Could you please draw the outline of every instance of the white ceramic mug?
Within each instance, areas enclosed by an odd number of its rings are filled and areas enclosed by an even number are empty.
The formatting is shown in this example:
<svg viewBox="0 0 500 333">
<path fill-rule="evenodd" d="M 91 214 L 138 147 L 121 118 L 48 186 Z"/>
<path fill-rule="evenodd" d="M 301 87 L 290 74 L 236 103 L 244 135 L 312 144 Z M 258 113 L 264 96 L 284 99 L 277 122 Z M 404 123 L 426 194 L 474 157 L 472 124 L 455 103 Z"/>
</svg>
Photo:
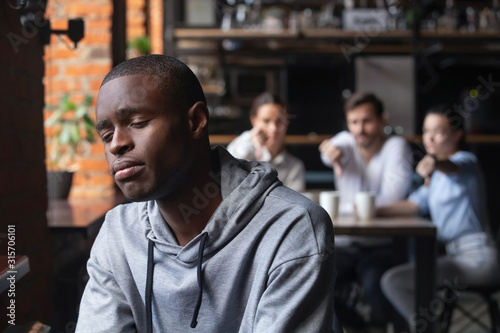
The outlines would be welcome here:
<svg viewBox="0 0 500 333">
<path fill-rule="evenodd" d="M 327 211 L 331 218 L 333 220 L 337 219 L 339 213 L 339 209 L 340 193 L 337 191 L 322 191 L 319 195 L 319 204 Z"/>
<path fill-rule="evenodd" d="M 355 201 L 356 211 L 357 215 L 360 220 L 369 220 L 375 216 L 375 194 L 372 192 L 358 192 L 355 196 Z"/>
</svg>

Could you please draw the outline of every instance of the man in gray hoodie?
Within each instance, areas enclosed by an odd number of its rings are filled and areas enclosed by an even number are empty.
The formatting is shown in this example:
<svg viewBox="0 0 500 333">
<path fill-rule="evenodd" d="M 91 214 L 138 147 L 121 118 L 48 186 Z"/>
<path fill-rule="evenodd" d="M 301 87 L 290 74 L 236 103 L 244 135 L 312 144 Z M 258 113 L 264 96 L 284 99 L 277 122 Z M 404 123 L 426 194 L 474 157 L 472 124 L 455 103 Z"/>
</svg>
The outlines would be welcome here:
<svg viewBox="0 0 500 333">
<path fill-rule="evenodd" d="M 283 186 L 270 164 L 234 159 L 223 147 L 210 148 L 208 136 L 208 112 L 204 95 L 198 80 L 185 64 L 174 58 L 161 55 L 150 55 L 129 60 L 115 67 L 104 79 L 98 96 L 96 109 L 97 131 L 104 144 L 106 158 L 114 180 L 131 203 L 118 206 L 109 212 L 92 249 L 87 267 L 90 278 L 82 298 L 77 328 L 78 333 L 117 332 L 332 332 L 334 278 L 333 227 L 326 212 L 307 198 Z"/>
</svg>

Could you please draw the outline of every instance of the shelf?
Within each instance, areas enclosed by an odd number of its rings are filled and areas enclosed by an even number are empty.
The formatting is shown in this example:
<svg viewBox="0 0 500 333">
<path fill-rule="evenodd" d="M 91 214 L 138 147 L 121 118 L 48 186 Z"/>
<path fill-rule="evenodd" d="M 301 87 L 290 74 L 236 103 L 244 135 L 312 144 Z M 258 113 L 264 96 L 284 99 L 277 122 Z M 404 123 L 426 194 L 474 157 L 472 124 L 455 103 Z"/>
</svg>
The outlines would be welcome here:
<svg viewBox="0 0 500 333">
<path fill-rule="evenodd" d="M 316 134 L 311 134 L 307 135 L 287 135 L 285 139 L 285 144 L 296 145 L 300 144 L 309 145 L 307 144 L 314 145 L 319 145 L 323 140 L 331 138 L 333 136 L 328 134 L 324 135 L 324 134 L 320 135 Z M 210 143 L 213 145 L 219 144 L 220 145 L 227 145 L 237 137 L 237 135 L 220 135 L 214 134 L 216 135 L 210 135 Z"/>
<path fill-rule="evenodd" d="M 182 39 L 223 39 L 227 38 L 242 39 L 268 39 L 272 38 L 281 39 L 308 38 L 320 38 L 343 39 L 356 38 L 360 36 L 366 36 L 367 38 L 388 39 L 406 39 L 411 37 L 413 33 L 409 30 L 401 31 L 349 31 L 338 29 L 310 29 L 301 31 L 293 32 L 286 30 L 276 32 L 274 31 L 257 30 L 237 29 L 233 29 L 225 31 L 215 28 L 198 29 L 192 28 L 179 28 L 174 30 L 174 37 Z"/>
<path fill-rule="evenodd" d="M 228 38 L 251 39 L 257 39 L 280 38 L 284 39 L 297 38 L 299 33 L 292 33 L 285 30 L 281 32 L 268 32 L 260 30 L 234 29 L 226 31 L 215 28 L 200 29 L 184 28 L 179 28 L 174 30 L 174 38 L 191 39 L 224 39 Z"/>
<path fill-rule="evenodd" d="M 224 39 L 228 38 L 241 39 L 268 39 L 272 38 L 281 39 L 307 38 L 318 39 L 344 39 L 357 38 L 361 36 L 365 36 L 369 39 L 379 39 L 383 40 L 398 39 L 408 39 L 412 37 L 412 30 L 384 31 L 350 31 L 338 29 L 309 29 L 295 32 L 291 32 L 287 30 L 279 31 L 250 30 L 246 29 L 233 29 L 225 31 L 217 28 L 208 28 L 204 29 L 192 28 L 179 28 L 174 30 L 174 37 L 182 39 Z M 480 32 L 470 33 L 457 31 L 449 32 L 421 31 L 421 37 L 427 39 L 438 39 L 461 40 L 468 42 L 473 41 L 480 41 L 487 40 L 500 41 L 500 32 Z"/>
<path fill-rule="evenodd" d="M 491 40 L 495 41 L 500 42 L 500 32 L 479 32 L 471 33 L 456 31 L 448 32 L 421 31 L 421 37 L 425 39 L 445 39 L 457 41 L 458 40 L 466 42 L 477 41 Z"/>
<path fill-rule="evenodd" d="M 285 143 L 291 145 L 319 145 L 322 141 L 333 137 L 333 134 L 310 134 L 308 135 L 287 135 L 285 139 Z M 467 135 L 467 143 L 500 143 L 500 135 Z M 210 143 L 213 145 L 227 145 L 237 137 L 237 135 L 210 135 Z M 419 143 L 423 142 L 421 136 L 414 136 L 413 137 L 409 137 L 405 138 L 410 142 Z"/>
<path fill-rule="evenodd" d="M 411 38 L 412 34 L 411 30 L 385 31 L 349 31 L 337 29 L 309 29 L 301 32 L 302 35 L 307 38 L 332 38 L 336 39 L 357 38 L 362 36 L 367 38 L 378 39 L 406 39 Z"/>
<path fill-rule="evenodd" d="M 224 86 L 219 85 L 215 84 L 202 84 L 202 88 L 205 94 L 208 95 L 215 95 L 220 96 L 224 95 L 225 91 L 225 90 Z"/>
<path fill-rule="evenodd" d="M 475 143 L 500 143 L 500 135 L 482 135 L 477 134 L 473 135 L 466 135 L 466 142 L 474 144 Z M 422 141 L 422 137 L 420 134 L 409 139 L 410 142 L 421 143 Z"/>
</svg>

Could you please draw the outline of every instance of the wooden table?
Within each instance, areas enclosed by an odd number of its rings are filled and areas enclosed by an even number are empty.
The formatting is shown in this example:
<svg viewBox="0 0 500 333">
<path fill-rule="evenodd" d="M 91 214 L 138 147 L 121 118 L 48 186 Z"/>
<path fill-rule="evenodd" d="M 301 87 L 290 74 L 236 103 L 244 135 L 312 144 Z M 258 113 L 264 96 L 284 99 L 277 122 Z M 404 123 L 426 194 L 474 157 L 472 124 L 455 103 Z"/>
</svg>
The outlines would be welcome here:
<svg viewBox="0 0 500 333">
<path fill-rule="evenodd" d="M 123 198 L 111 197 L 103 198 L 88 198 L 65 200 L 49 200 L 47 215 L 49 229 L 53 232 L 78 232 L 83 233 L 87 238 L 96 234 L 104 221 L 105 214 L 111 209 L 120 203 L 124 202 Z"/>
<path fill-rule="evenodd" d="M 429 220 L 418 217 L 405 217 L 375 218 L 368 221 L 357 221 L 353 217 L 341 216 L 334 221 L 335 235 L 342 235 L 371 236 L 384 236 L 405 237 L 409 239 L 413 239 L 415 243 L 415 254 L 416 268 L 415 272 L 416 308 L 417 314 L 419 309 L 428 309 L 435 296 L 435 269 L 437 252 L 436 237 L 436 228 Z M 435 332 L 434 326 L 436 321 L 421 326 L 419 332 Z"/>
</svg>

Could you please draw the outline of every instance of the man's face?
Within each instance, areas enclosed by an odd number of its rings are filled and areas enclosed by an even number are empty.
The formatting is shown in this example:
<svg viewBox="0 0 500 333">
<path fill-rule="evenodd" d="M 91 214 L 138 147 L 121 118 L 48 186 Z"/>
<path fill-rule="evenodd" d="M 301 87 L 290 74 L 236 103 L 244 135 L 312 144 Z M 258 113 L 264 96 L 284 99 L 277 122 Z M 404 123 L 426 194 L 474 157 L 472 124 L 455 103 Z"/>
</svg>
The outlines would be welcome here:
<svg viewBox="0 0 500 333">
<path fill-rule="evenodd" d="M 159 78 L 146 75 L 131 75 L 113 79 L 101 87 L 97 101 L 96 109 L 97 131 L 103 141 L 106 159 L 114 180 L 127 198 L 136 201 L 167 198 L 175 194 L 187 179 L 192 159 L 192 141 L 186 114 L 188 110 L 179 110 L 168 96 L 162 94 L 157 84 L 151 84 Z"/>
<path fill-rule="evenodd" d="M 377 140 L 383 136 L 383 129 L 385 125 L 385 120 L 381 117 L 377 116 L 374 106 L 370 103 L 366 103 L 346 112 L 346 116 L 347 124 L 349 132 L 353 135 L 357 143 L 360 147 L 367 148 L 374 144 Z"/>
</svg>

